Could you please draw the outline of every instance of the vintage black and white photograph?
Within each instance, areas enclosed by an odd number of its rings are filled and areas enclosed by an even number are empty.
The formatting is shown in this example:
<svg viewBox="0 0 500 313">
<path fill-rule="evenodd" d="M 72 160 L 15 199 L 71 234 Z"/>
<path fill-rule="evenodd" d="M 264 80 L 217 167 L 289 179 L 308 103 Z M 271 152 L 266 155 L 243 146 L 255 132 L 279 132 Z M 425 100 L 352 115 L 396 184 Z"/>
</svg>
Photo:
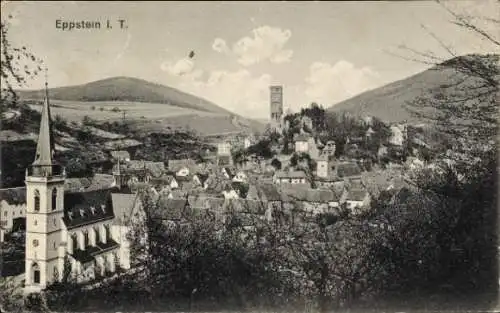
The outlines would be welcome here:
<svg viewBox="0 0 500 313">
<path fill-rule="evenodd" d="M 497 200 L 500 79 L 500 1 L 494 0 L 426 1 L 43 1 L 1 1 L 0 196 L 0 312 L 182 312 L 315 313 L 500 312 L 499 219 Z"/>
</svg>

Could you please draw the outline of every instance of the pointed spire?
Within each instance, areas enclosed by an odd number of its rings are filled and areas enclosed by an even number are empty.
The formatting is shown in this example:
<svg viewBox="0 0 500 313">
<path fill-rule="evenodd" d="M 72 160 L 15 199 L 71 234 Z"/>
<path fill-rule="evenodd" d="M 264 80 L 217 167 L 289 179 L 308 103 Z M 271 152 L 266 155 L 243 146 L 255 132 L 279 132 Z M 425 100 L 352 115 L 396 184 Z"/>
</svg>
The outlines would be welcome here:
<svg viewBox="0 0 500 313">
<path fill-rule="evenodd" d="M 45 98 L 42 110 L 41 116 L 40 129 L 38 139 L 36 154 L 34 165 L 53 165 L 53 161 L 52 159 L 54 151 L 54 143 L 51 120 L 49 99 L 47 77 L 47 68 L 45 71 Z"/>
</svg>

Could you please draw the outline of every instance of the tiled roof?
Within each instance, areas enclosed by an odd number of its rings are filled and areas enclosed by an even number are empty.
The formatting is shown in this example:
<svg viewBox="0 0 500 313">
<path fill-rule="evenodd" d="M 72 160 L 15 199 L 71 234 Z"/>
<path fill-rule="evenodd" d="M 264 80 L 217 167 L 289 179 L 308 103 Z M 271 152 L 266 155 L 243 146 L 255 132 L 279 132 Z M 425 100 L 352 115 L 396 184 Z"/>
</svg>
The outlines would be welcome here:
<svg viewBox="0 0 500 313">
<path fill-rule="evenodd" d="M 333 201 L 339 201 L 340 197 L 340 194 L 334 192 L 334 191 L 326 189 L 317 189 L 297 187 L 293 185 L 289 185 L 282 188 L 283 194 L 287 196 L 289 200 L 302 201 L 308 202 L 327 203 Z"/>
<path fill-rule="evenodd" d="M 123 160 L 130 159 L 130 155 L 128 151 L 118 150 L 114 151 L 111 151 L 110 153 L 113 159 L 118 160 Z"/>
<path fill-rule="evenodd" d="M 163 162 L 154 162 L 146 161 L 146 168 L 149 172 L 149 173 L 155 177 L 159 177 L 160 176 L 166 171 L 165 166 Z"/>
<path fill-rule="evenodd" d="M 357 164 L 355 163 L 349 162 L 345 162 L 347 163 L 341 163 L 337 165 L 337 175 L 342 178 L 344 177 L 359 176 L 361 175 L 361 170 Z"/>
<path fill-rule="evenodd" d="M 229 176 L 230 178 L 234 177 L 235 173 L 233 169 L 230 167 L 224 167 L 224 168 L 226 172 Z"/>
<path fill-rule="evenodd" d="M 131 217 L 133 213 L 134 206 L 136 205 L 138 198 L 137 194 L 133 194 L 111 193 L 112 200 L 112 204 L 113 210 L 115 217 L 115 222 L 118 224 L 123 225 L 128 222 Z"/>
<path fill-rule="evenodd" d="M 282 171 L 278 171 L 276 175 L 277 178 L 305 178 L 307 177 L 305 173 L 306 172 L 300 171 L 288 171 L 290 172 Z"/>
<path fill-rule="evenodd" d="M 84 250 L 77 249 L 73 252 L 72 257 L 76 260 L 83 264 L 88 263 L 93 261 L 96 256 L 102 253 L 113 249 L 119 247 L 118 243 L 110 238 L 108 238 L 106 243 L 99 242 L 94 246 L 89 246 Z"/>
<path fill-rule="evenodd" d="M 176 172 L 183 168 L 183 167 L 187 167 L 190 171 L 195 168 L 197 167 L 196 162 L 192 159 L 177 159 L 179 160 L 171 159 L 173 160 L 168 160 L 168 170 Z"/>
<path fill-rule="evenodd" d="M 106 190 L 100 190 L 85 192 L 66 193 L 64 197 L 64 214 L 63 221 L 68 229 L 92 223 L 101 220 L 105 220 L 114 218 L 114 214 L 112 204 L 111 193 L 117 189 L 108 189 Z"/>
<path fill-rule="evenodd" d="M 179 220 L 181 219 L 191 212 L 187 199 L 175 199 L 161 198 L 159 201 L 155 211 L 151 212 L 152 218 L 164 220 Z"/>
<path fill-rule="evenodd" d="M 308 141 L 310 137 L 306 134 L 298 134 L 294 139 L 295 142 L 302 141 Z"/>
<path fill-rule="evenodd" d="M 202 173 L 199 173 L 195 174 L 198 178 L 199 179 L 201 184 L 204 184 L 207 180 L 209 176 L 208 174 Z"/>
<path fill-rule="evenodd" d="M 257 214 L 264 214 L 266 207 L 264 206 L 262 201 L 255 200 L 235 199 L 226 199 L 224 203 L 224 210 L 226 211 L 241 212 Z"/>
<path fill-rule="evenodd" d="M 346 200 L 351 201 L 363 201 L 364 199 L 367 195 L 368 194 L 366 190 L 360 189 L 352 189 L 348 191 L 348 192 Z"/>
<path fill-rule="evenodd" d="M 164 174 L 158 177 L 153 177 L 150 182 L 157 185 L 168 184 L 172 183 L 175 179 L 174 175 Z"/>
<path fill-rule="evenodd" d="M 218 165 L 222 165 L 221 166 L 225 165 L 229 165 L 231 160 L 231 156 L 229 155 L 222 155 L 217 157 L 218 161 Z"/>
<path fill-rule="evenodd" d="M 18 187 L 16 188 L 12 188 L 0 189 L 0 201 L 5 200 L 8 204 L 12 205 L 16 205 L 25 204 L 26 202 L 26 188 L 24 187 Z"/>
<path fill-rule="evenodd" d="M 200 195 L 196 196 L 190 196 L 188 199 L 190 206 L 195 209 L 202 209 L 219 210 L 223 208 L 225 201 L 225 199 L 212 197 L 205 195 Z"/>
</svg>

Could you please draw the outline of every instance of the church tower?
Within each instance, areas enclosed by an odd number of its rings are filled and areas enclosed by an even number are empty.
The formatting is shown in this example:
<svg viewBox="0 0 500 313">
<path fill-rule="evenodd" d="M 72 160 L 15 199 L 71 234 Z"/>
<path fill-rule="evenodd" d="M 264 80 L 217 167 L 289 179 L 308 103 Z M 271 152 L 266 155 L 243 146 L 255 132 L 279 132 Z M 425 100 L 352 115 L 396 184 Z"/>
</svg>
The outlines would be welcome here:
<svg viewBox="0 0 500 313">
<path fill-rule="evenodd" d="M 64 191 L 65 169 L 54 161 L 54 141 L 51 122 L 47 81 L 45 87 L 45 99 L 41 115 L 41 120 L 35 159 L 33 163 L 26 171 L 26 208 L 25 277 L 25 293 L 39 292 L 53 282 L 61 277 L 63 264 L 64 252 L 62 245 L 62 221 L 64 209 Z"/>
</svg>

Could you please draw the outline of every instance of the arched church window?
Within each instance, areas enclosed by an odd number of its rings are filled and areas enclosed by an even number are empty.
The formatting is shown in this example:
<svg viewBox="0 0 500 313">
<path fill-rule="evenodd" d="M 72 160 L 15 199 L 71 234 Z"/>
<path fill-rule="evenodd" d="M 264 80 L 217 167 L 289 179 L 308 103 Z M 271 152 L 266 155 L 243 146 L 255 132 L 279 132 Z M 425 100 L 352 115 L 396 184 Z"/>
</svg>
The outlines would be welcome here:
<svg viewBox="0 0 500 313">
<path fill-rule="evenodd" d="M 55 187 L 52 191 L 52 210 L 56 210 L 57 208 L 57 190 Z"/>
<path fill-rule="evenodd" d="M 105 232 L 105 236 L 107 243 L 110 239 L 111 241 L 111 236 L 110 232 L 109 225 L 105 225 L 104 228 Z"/>
<path fill-rule="evenodd" d="M 35 190 L 34 193 L 34 209 L 37 213 L 40 209 L 40 194 L 38 190 Z"/>
<path fill-rule="evenodd" d="M 72 246 L 73 252 L 78 249 L 77 237 L 76 234 L 73 234 L 71 237 L 72 242 Z"/>
<path fill-rule="evenodd" d="M 88 231 L 84 231 L 83 236 L 84 234 L 84 245 L 83 245 L 85 249 L 89 244 L 89 236 Z"/>
<path fill-rule="evenodd" d="M 40 282 L 40 269 L 37 263 L 33 263 L 32 267 L 32 271 L 33 283 L 35 284 L 39 284 Z"/>
</svg>

